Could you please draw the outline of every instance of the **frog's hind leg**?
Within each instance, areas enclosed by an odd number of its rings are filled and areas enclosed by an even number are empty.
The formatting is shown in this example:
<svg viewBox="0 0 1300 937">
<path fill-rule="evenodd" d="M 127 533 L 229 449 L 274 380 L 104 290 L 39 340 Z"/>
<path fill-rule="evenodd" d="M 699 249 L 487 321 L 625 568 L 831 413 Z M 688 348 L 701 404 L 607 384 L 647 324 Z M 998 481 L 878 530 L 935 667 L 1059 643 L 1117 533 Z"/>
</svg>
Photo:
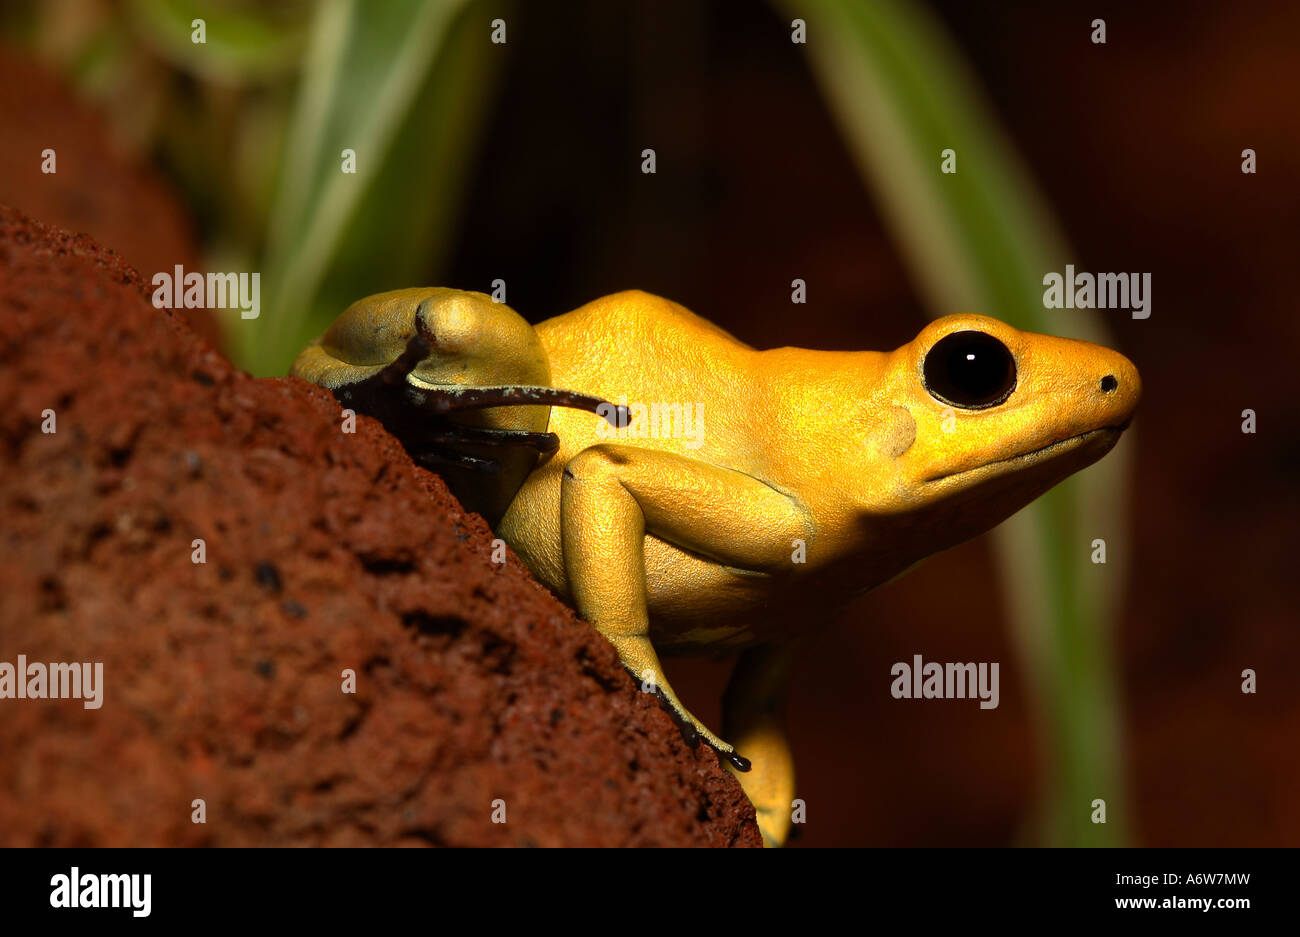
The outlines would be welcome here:
<svg viewBox="0 0 1300 937">
<path fill-rule="evenodd" d="M 412 402 L 440 415 L 468 409 L 485 409 L 503 406 L 544 405 L 582 409 L 600 414 L 616 427 L 627 425 L 629 418 L 627 408 L 613 405 L 599 397 L 552 387 L 526 384 L 504 385 L 500 384 L 463 386 L 447 384 L 432 385 L 410 377 L 420 363 L 429 357 L 436 345 L 436 339 L 426 315 L 417 313 L 415 320 L 416 329 L 401 354 L 372 378 L 376 382 L 392 386 L 406 386 Z"/>
<path fill-rule="evenodd" d="M 552 387 L 525 384 L 480 386 L 434 385 L 411 377 L 415 370 L 432 352 L 435 340 L 424 316 L 416 316 L 416 331 L 397 358 L 364 380 L 335 391 L 343 400 L 365 402 L 364 410 L 374 413 L 403 441 L 415 461 L 435 471 L 466 470 L 475 475 L 500 473 L 501 462 L 478 451 L 463 452 L 464 447 L 484 447 L 498 451 L 510 448 L 530 448 L 543 455 L 558 450 L 558 435 L 544 431 L 469 425 L 450 418 L 461 411 L 532 405 L 572 407 L 598 413 L 616 428 L 629 425 L 628 407 L 618 406 L 594 396 Z"/>
<path fill-rule="evenodd" d="M 684 707 L 668 682 L 649 636 L 644 541 L 647 533 L 727 567 L 774 574 L 790 568 L 792 540 L 811 537 L 806 512 L 790 498 L 748 475 L 676 454 L 627 445 L 603 444 L 590 447 L 572 458 L 564 469 L 561 485 L 561 531 L 563 558 L 569 587 L 580 614 L 614 645 L 623 663 L 639 682 L 652 685 L 680 722 L 686 724 L 738 770 L 749 770 L 749 762 L 730 744 L 715 735 Z"/>
</svg>

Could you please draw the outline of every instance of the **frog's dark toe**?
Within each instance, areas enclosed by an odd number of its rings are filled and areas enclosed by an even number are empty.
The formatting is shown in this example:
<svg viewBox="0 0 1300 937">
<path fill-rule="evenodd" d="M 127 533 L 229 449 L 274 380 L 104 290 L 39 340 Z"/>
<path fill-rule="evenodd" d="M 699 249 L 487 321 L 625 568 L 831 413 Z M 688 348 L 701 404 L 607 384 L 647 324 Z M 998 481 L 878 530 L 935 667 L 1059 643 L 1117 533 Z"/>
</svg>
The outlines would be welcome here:
<svg viewBox="0 0 1300 937">
<path fill-rule="evenodd" d="M 752 766 L 750 760 L 742 756 L 734 750 L 724 756 L 734 768 L 742 772 L 749 772 Z"/>
<path fill-rule="evenodd" d="M 653 690 L 662 709 L 668 713 L 678 727 L 687 745 L 694 748 L 702 738 L 717 754 L 720 760 L 724 760 L 732 765 L 737 771 L 746 772 L 751 770 L 751 761 L 740 755 L 734 748 L 729 751 L 717 745 L 697 729 L 690 717 L 673 705 L 662 688 L 656 685 Z M 638 679 L 634 671 L 628 668 L 628 672 L 634 679 Z"/>
</svg>

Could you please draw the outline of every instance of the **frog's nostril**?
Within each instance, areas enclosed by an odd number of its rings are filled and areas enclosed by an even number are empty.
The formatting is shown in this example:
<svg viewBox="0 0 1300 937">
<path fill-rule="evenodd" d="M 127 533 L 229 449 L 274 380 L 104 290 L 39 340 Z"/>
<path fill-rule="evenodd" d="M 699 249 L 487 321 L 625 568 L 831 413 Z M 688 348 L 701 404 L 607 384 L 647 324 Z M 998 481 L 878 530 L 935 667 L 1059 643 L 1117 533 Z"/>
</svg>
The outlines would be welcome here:
<svg viewBox="0 0 1300 937">
<path fill-rule="evenodd" d="M 1111 375 L 1107 375 L 1101 379 L 1100 386 L 1102 391 L 1106 393 L 1110 393 L 1116 390 L 1118 386 L 1118 382 L 1115 376 Z"/>
</svg>

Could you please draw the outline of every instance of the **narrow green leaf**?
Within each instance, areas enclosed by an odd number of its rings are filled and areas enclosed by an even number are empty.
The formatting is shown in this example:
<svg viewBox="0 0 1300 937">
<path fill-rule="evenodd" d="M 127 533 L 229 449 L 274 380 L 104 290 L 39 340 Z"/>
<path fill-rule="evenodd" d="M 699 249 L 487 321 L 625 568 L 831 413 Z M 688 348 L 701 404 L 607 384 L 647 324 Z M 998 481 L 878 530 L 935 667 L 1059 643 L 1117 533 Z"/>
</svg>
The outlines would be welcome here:
<svg viewBox="0 0 1300 937">
<path fill-rule="evenodd" d="M 150 45 L 179 69 L 215 82 L 234 84 L 290 73 L 299 66 L 303 43 L 303 32 L 299 25 L 309 10 L 302 2 L 280 4 L 269 11 L 206 0 L 131 0 L 128 8 L 132 24 Z M 194 42 L 195 20 L 203 20 L 204 42 Z"/>
<path fill-rule="evenodd" d="M 323 0 L 313 25 L 306 65 L 272 212 L 264 269 L 264 317 L 246 331 L 244 362 L 257 374 L 282 374 L 315 327 L 314 314 L 331 270 L 357 266 L 341 251 L 345 243 L 358 244 L 353 229 L 362 220 L 387 215 L 388 225 L 375 231 L 368 250 L 401 254 L 414 239 L 433 247 L 430 232 L 447 221 L 454 199 L 423 205 L 410 195 L 434 191 L 424 186 L 429 177 L 455 176 L 465 165 L 459 147 L 473 141 L 473 135 L 464 132 L 480 96 L 487 53 L 462 50 L 488 46 L 487 32 L 474 36 L 452 30 L 466 0 L 390 0 L 381 4 L 363 4 L 353 0 Z M 409 138 L 410 121 L 421 121 L 425 140 L 448 138 L 457 146 L 427 146 L 428 161 L 403 195 L 391 176 L 377 189 L 385 174 L 407 168 L 389 165 L 398 141 Z M 356 173 L 342 172 L 343 150 L 354 151 Z M 451 65 L 435 71 L 438 62 Z M 365 284 L 353 285 L 358 295 Z"/>
</svg>

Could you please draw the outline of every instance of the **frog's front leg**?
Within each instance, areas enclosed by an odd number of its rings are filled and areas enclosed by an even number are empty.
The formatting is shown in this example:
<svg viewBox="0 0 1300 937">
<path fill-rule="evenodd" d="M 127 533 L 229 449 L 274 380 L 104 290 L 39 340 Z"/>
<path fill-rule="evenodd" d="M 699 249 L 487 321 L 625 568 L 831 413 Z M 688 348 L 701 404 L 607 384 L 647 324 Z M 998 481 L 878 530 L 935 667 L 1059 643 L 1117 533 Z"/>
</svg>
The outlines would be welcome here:
<svg viewBox="0 0 1300 937">
<path fill-rule="evenodd" d="M 785 697 L 796 647 L 792 642 L 751 648 L 741 655 L 729 681 L 723 700 L 723 731 L 752 762 L 752 771 L 737 776 L 756 811 L 758 824 L 766 846 L 783 846 L 790 831 L 795 784 L 794 764 L 787 738 L 784 719 Z"/>
<path fill-rule="evenodd" d="M 725 566 L 757 572 L 789 571 L 792 540 L 810 537 L 810 523 L 804 510 L 789 497 L 746 474 L 676 454 L 628 445 L 602 444 L 588 448 L 571 459 L 564 469 L 561 490 L 561 539 L 566 576 L 579 613 L 615 646 L 624 665 L 640 681 L 650 681 L 682 723 L 691 727 L 734 766 L 743 771 L 750 767 L 733 746 L 715 735 L 687 710 L 670 687 L 649 636 L 644 540 L 648 534 Z"/>
</svg>

